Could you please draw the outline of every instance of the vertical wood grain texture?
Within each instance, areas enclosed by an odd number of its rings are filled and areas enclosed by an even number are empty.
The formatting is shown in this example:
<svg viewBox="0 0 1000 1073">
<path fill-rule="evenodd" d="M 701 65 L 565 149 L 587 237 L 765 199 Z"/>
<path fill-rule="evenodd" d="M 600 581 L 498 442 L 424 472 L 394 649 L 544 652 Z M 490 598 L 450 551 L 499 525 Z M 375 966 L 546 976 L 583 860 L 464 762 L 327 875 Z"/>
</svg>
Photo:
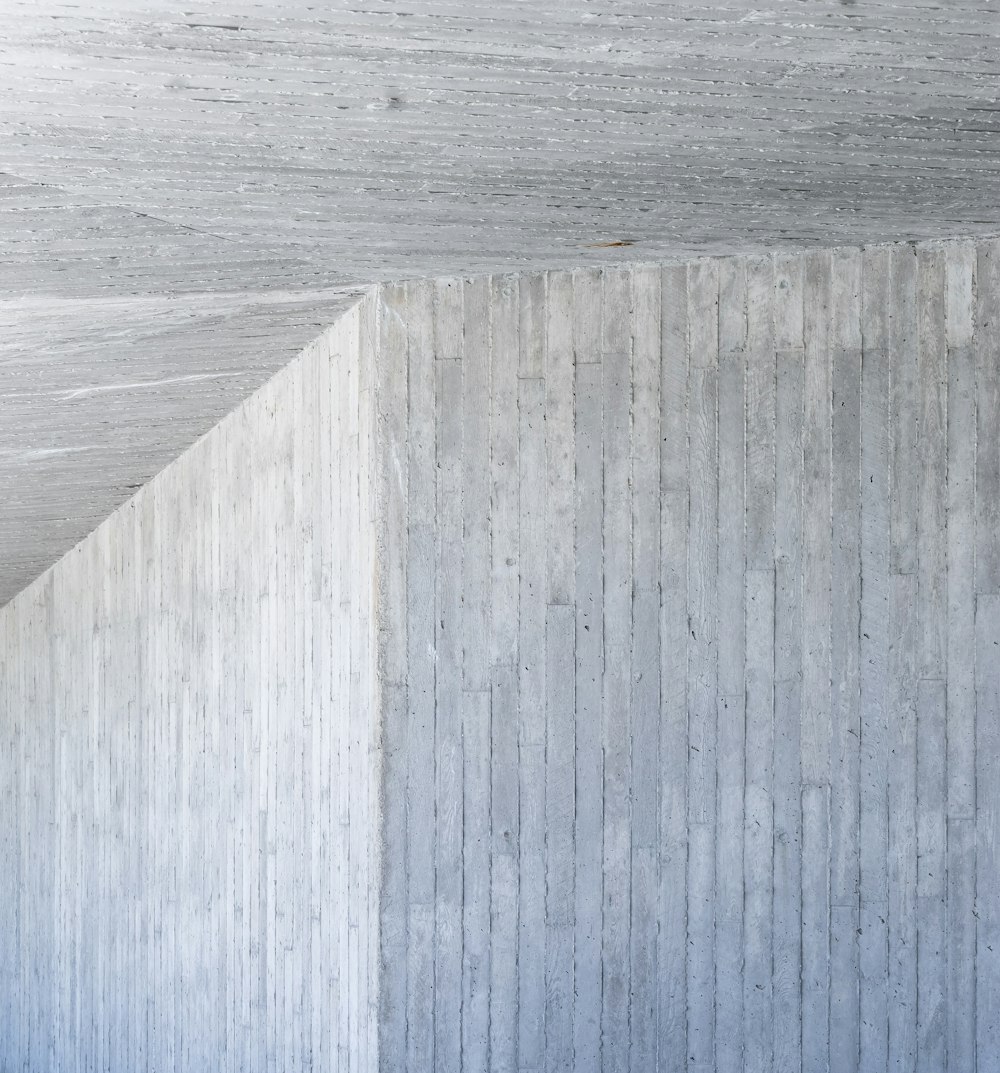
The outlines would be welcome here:
<svg viewBox="0 0 1000 1073">
<path fill-rule="evenodd" d="M 774 1061 L 775 1069 L 801 1070 L 802 868 L 802 818 L 800 796 L 800 751 L 803 686 L 802 621 L 802 516 L 803 340 L 804 267 L 800 257 L 783 257 L 775 259 L 773 319 L 776 351 L 775 444 L 775 695 L 774 718 L 774 829 L 773 974 L 772 981 Z"/>
<path fill-rule="evenodd" d="M 801 917 L 802 948 L 801 1029 L 803 1069 L 828 1070 L 830 1065 L 831 965 L 830 935 L 831 911 L 831 741 L 832 491 L 832 422 L 831 315 L 832 259 L 829 251 L 806 255 L 804 269 L 804 367 L 802 443 L 802 704 L 800 733 L 801 811 L 802 834 Z"/>
<path fill-rule="evenodd" d="M 373 307 L 368 298 L 139 493 L 0 614 L 2 840 L 7 853 L 0 918 L 0 1068 L 62 1070 L 374 1070 L 378 1061 L 370 1034 L 377 998 L 370 948 L 377 931 L 375 751 L 374 523 L 369 374 Z"/>
<path fill-rule="evenodd" d="M 995 579 L 994 485 L 998 299 L 982 289 L 996 274 L 994 244 L 953 243 L 824 251 L 494 279 L 492 323 L 493 401 L 464 392 L 465 420 L 489 418 L 494 546 L 489 633 L 505 642 L 490 658 L 510 733 L 493 721 L 494 795 L 491 953 L 498 1025 L 490 1034 L 490 1069 L 833 1071 L 969 1068 L 996 1043 L 981 989 L 997 986 L 990 945 L 997 936 L 990 873 L 993 751 Z M 514 867 L 505 866 L 495 821 L 517 825 Z M 466 309 L 453 334 L 483 340 L 482 312 Z M 470 830 L 462 852 L 479 854 Z"/>
<path fill-rule="evenodd" d="M 996 242 L 953 242 L 387 285 L 0 614 L 0 854 L 0 1041 L 27 1068 L 328 1069 L 547 1071 L 993 1071 L 999 1061 L 1000 913 L 997 896 L 1000 496 L 1000 274 Z"/>
<path fill-rule="evenodd" d="M 686 810 L 688 759 L 688 729 L 686 673 L 688 625 L 687 608 L 688 539 L 688 408 L 689 359 L 687 343 L 688 318 L 686 272 L 683 265 L 664 267 L 661 275 L 660 388 L 660 619 L 661 706 L 659 716 L 660 776 L 658 931 L 658 963 L 660 967 L 657 998 L 658 1068 L 673 1073 L 687 1069 L 687 897 L 688 833 Z"/>
<path fill-rule="evenodd" d="M 860 1005 L 859 1056 L 862 1068 L 886 1071 L 888 1059 L 888 874 L 888 750 L 889 540 L 890 499 L 889 474 L 890 411 L 889 407 L 890 371 L 888 344 L 890 323 L 889 252 L 884 247 L 864 252 L 862 263 L 860 446 L 860 606 L 859 871 L 860 893 L 859 942 Z"/>
<path fill-rule="evenodd" d="M 715 917 L 715 1067 L 722 1072 L 741 1069 L 743 1056 L 743 1013 L 744 799 L 746 711 L 744 583 L 745 569 L 745 397 L 747 364 L 747 265 L 743 259 L 734 259 L 720 264 L 719 280 L 718 371 L 718 491 L 717 523 L 718 691 L 720 698 L 716 736 L 716 807 L 717 811 Z"/>
</svg>

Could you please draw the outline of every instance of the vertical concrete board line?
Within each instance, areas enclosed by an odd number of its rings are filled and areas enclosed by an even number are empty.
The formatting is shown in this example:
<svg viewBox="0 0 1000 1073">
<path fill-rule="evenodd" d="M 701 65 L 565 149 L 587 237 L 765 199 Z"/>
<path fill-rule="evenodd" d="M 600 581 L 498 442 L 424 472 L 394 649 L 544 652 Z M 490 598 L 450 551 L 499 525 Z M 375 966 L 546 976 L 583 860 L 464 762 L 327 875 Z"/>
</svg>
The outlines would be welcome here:
<svg viewBox="0 0 1000 1073">
<path fill-rule="evenodd" d="M 633 326 L 631 401 L 633 435 L 630 456 L 632 497 L 631 596 L 630 656 L 632 679 L 629 701 L 632 712 L 631 745 L 630 906 L 630 1021 L 629 1068 L 657 1068 L 657 983 L 658 979 L 657 904 L 659 882 L 660 798 L 661 773 L 659 743 L 660 689 L 660 424 L 661 286 L 659 269 L 641 266 L 633 274 L 632 320 Z"/>
<path fill-rule="evenodd" d="M 518 474 L 519 609 L 518 664 L 519 764 L 519 837 L 518 1060 L 522 1070 L 538 1073 L 545 1067 L 545 785 L 546 745 L 545 703 L 546 671 L 546 510 L 544 480 L 545 468 L 545 275 L 521 277 L 519 291 L 519 357 L 518 406 L 519 469 Z"/>
<path fill-rule="evenodd" d="M 853 1070 L 859 1062 L 860 1039 L 859 974 L 859 841 L 860 637 L 861 557 L 860 540 L 861 278 L 862 260 L 860 251 L 837 251 L 833 254 L 830 333 L 829 338 L 832 353 L 831 596 L 830 882 L 831 890 L 830 950 L 831 961 L 830 1022 L 831 1073 Z"/>
<path fill-rule="evenodd" d="M 545 467 L 544 474 L 546 522 L 545 724 L 546 728 L 545 815 L 546 888 L 545 893 L 546 936 L 545 941 L 546 976 L 545 1067 L 550 1070 L 571 1069 L 573 1062 L 575 1003 L 574 907 L 575 903 L 575 848 L 574 844 L 576 732 L 575 703 L 575 488 L 574 371 L 572 325 L 573 295 L 571 274 L 563 272 L 546 273 L 545 346 Z"/>
<path fill-rule="evenodd" d="M 1000 999 L 1000 971 L 996 948 L 1000 940 L 1000 897 L 995 879 L 1000 862 L 998 848 L 1000 821 L 1000 648 L 1000 594 L 983 592 L 976 597 L 976 763 L 977 822 L 976 837 L 976 1069 L 984 1073 L 1000 1064 L 1000 1025 L 995 1015 Z"/>
<path fill-rule="evenodd" d="M 435 867 L 435 899 L 434 1048 L 435 1062 L 446 1068 L 461 1068 L 461 1043 L 463 936 L 464 781 L 461 607 L 464 562 L 463 531 L 464 475 L 462 465 L 463 437 L 463 286 L 460 280 L 448 280 L 436 285 L 435 344 L 437 459 L 437 556 L 435 575 L 437 613 L 435 622 L 437 662 L 436 689 L 437 761 L 437 855 Z"/>
<path fill-rule="evenodd" d="M 976 1005 L 975 1038 L 977 1069 L 983 1072 L 1000 1062 L 1000 1026 L 994 1013 L 1000 1000 L 1000 974 L 995 953 L 1000 939 L 1000 915 L 994 879 L 998 865 L 996 846 L 1000 806 L 996 788 L 1000 755 L 1000 737 L 997 733 L 1000 692 L 997 681 L 998 649 L 1000 642 L 1000 507 L 1000 440 L 996 432 L 1000 419 L 1000 241 L 993 239 L 978 243 L 976 272 L 975 371 L 976 387 L 975 570 L 976 631 L 975 682 L 975 855 Z"/>
<path fill-rule="evenodd" d="M 629 487 L 631 446 L 632 310 L 632 271 L 628 269 L 605 269 L 602 278 L 603 456 L 604 475 L 603 556 L 604 666 L 602 717 L 604 760 L 603 890 L 602 907 L 602 1066 L 609 1073 L 628 1068 L 630 974 L 629 947 L 631 896 L 630 834 L 631 718 L 629 703 L 632 670 L 630 656 L 631 612 L 631 491 Z"/>
<path fill-rule="evenodd" d="M 916 252 L 912 246 L 898 246 L 890 251 L 890 320 L 889 324 L 890 400 L 890 557 L 889 704 L 888 749 L 891 761 L 887 790 L 889 859 L 888 864 L 888 947 L 889 965 L 888 1046 L 890 1071 L 913 1070 L 916 1060 L 916 866 L 916 661 L 914 609 L 917 597 L 916 521 L 917 509 L 917 382 L 918 360 Z"/>
<path fill-rule="evenodd" d="M 517 389 L 519 308 L 517 279 L 508 276 L 491 279 L 490 467 L 491 479 L 490 534 L 492 612 L 490 619 L 491 733 L 490 754 L 491 772 L 490 817 L 491 832 L 489 1073 L 516 1073 L 518 1068 L 517 1035 L 518 859 L 519 855 L 517 654 L 518 638 L 518 418 Z"/>
<path fill-rule="evenodd" d="M 801 914 L 802 854 L 800 750 L 802 694 L 802 492 L 803 380 L 804 375 L 803 322 L 804 270 L 801 255 L 779 255 L 774 258 L 773 314 L 776 352 L 775 443 L 775 682 L 774 777 L 773 1030 L 775 1068 L 801 1071 L 801 988 L 802 958 Z"/>
<path fill-rule="evenodd" d="M 292 411 L 303 416 L 291 424 L 290 471 L 286 476 L 292 487 L 290 521 L 292 548 L 287 565 L 286 584 L 289 588 L 291 620 L 286 627 L 290 652 L 289 687 L 292 711 L 296 713 L 292 726 L 289 781 L 291 785 L 289 836 L 291 847 L 290 872 L 294 882 L 302 882 L 305 843 L 304 804 L 308 792 L 304 782 L 304 725 L 310 716 L 305 706 L 305 665 L 304 661 L 305 611 L 304 555 L 308 539 L 308 521 L 304 515 L 306 467 L 304 457 L 309 418 L 303 407 L 303 372 L 310 362 L 299 359 L 300 372 L 291 391 Z M 288 908 L 291 951 L 286 963 L 291 980 L 286 989 L 286 1031 L 289 1037 L 287 1061 L 290 1068 L 301 1068 L 305 1043 L 303 1018 L 304 1004 L 302 910 L 293 902 Z M 357 787 L 361 748 L 354 745 L 362 714 L 360 689 L 353 686 L 354 659 L 352 658 L 352 687 L 351 710 L 352 738 L 351 777 L 353 790 Z M 356 899 L 362 882 L 361 856 L 355 831 L 363 814 L 362 798 L 355 794 L 350 853 L 353 874 L 352 893 Z M 354 1005 L 356 1010 L 351 1045 L 357 1049 L 362 989 L 360 980 L 363 970 L 361 959 L 356 957 L 354 969 L 355 985 Z M 357 934 L 360 925 L 359 900 L 351 900 L 352 933 Z M 360 537 L 358 533 L 352 574 L 360 567 Z M 351 657 L 355 656 L 356 638 L 352 628 Z"/>
<path fill-rule="evenodd" d="M 658 934 L 657 1058 L 663 1073 L 680 1073 L 688 1064 L 687 1029 L 688 918 L 687 883 L 688 834 L 687 827 L 688 768 L 687 651 L 688 528 L 689 390 L 687 273 L 684 266 L 664 266 L 660 272 L 660 590 L 660 626 L 661 706 L 658 731 L 661 779 L 658 853 L 660 870 L 657 910 Z"/>
<path fill-rule="evenodd" d="M 744 703 L 746 709 L 744 835 L 744 1048 L 746 1065 L 767 1070 L 774 1067 L 774 871 L 775 786 L 773 765 L 775 744 L 776 594 L 776 422 L 775 279 L 773 258 L 760 256 L 747 261 L 748 338 L 747 343 L 745 429 L 746 504 L 745 575 L 742 580 L 745 641 Z"/>
<path fill-rule="evenodd" d="M 775 293 L 775 267 L 773 257 L 751 257 L 747 263 L 747 305 L 748 309 L 746 413 L 746 557 L 748 569 L 770 570 L 774 568 L 775 512 L 776 328 Z"/>
<path fill-rule="evenodd" d="M 973 242 L 960 242 L 948 245 L 945 255 L 945 328 L 947 359 L 946 417 L 947 485 L 946 516 L 947 520 L 946 729 L 947 751 L 946 830 L 947 874 L 947 983 L 945 996 L 948 1070 L 975 1068 L 975 773 L 975 491 L 977 415 L 975 375 L 976 248 Z"/>
<path fill-rule="evenodd" d="M 711 1073 L 715 1064 L 715 911 L 717 686 L 718 682 L 716 601 L 718 564 L 718 263 L 698 260 L 687 268 L 688 316 L 687 348 L 690 371 L 690 395 L 688 515 L 689 525 L 688 568 L 687 708 L 688 714 L 688 816 L 687 909 L 688 931 L 687 1029 L 689 1067 L 692 1073 Z"/>
<path fill-rule="evenodd" d="M 917 1072 L 946 1068 L 947 1020 L 945 1008 L 947 897 L 946 811 L 948 746 L 945 697 L 947 666 L 947 349 L 945 315 L 945 256 L 941 247 L 921 247 L 917 257 L 917 296 L 919 316 L 918 360 L 920 397 L 918 454 L 919 460 L 917 547 L 919 639 L 917 733 Z"/>
<path fill-rule="evenodd" d="M 574 450 L 575 446 L 574 405 L 574 341 L 573 336 L 574 290 L 573 274 L 568 272 L 547 272 L 546 276 L 545 345 L 544 361 L 546 452 L 546 530 L 547 538 L 546 599 L 547 603 L 573 605 L 574 596 Z"/>
<path fill-rule="evenodd" d="M 989 239 L 977 243 L 977 275 L 974 349 L 975 353 L 977 406 L 975 518 L 975 589 L 977 594 L 1000 593 L 1000 497 L 1000 438 L 996 431 L 1000 424 L 1000 239 Z"/>
<path fill-rule="evenodd" d="M 728 1073 L 743 1066 L 744 1022 L 744 801 L 747 740 L 745 684 L 746 620 L 744 610 L 744 580 L 746 575 L 747 501 L 747 295 L 747 260 L 740 256 L 719 261 L 717 447 L 717 616 L 718 714 L 715 783 L 715 967 L 714 992 L 715 1014 L 715 1064 L 720 1073 Z"/>
<path fill-rule="evenodd" d="M 326 769 L 323 732 L 330 715 L 326 706 L 324 622 L 325 603 L 323 557 L 330 534 L 328 506 L 331 496 L 323 494 L 329 484 L 323 452 L 328 442 L 329 367 L 338 344 L 334 329 L 323 336 L 307 379 L 307 396 L 315 400 L 311 418 L 311 432 L 307 438 L 310 478 L 308 492 L 319 504 L 312 526 L 311 538 L 304 568 L 308 588 L 306 657 L 309 679 L 306 692 L 311 711 L 306 743 L 306 762 L 311 793 L 306 805 L 305 828 L 310 910 L 305 926 L 308 946 L 303 969 L 303 986 L 307 993 L 303 1027 L 307 1040 L 304 1055 L 305 1068 L 314 1067 L 323 1061 L 323 989 L 320 951 L 324 948 L 323 927 L 324 908 L 320 892 L 324 884 L 326 825 L 322 807 Z M 233 1073 L 247 1063 L 245 1056 L 238 1056 L 237 1016 L 234 1012 L 232 1068 Z M 235 712 L 243 709 L 242 682 L 235 682 Z M 233 859 L 234 887 L 242 891 L 239 859 Z M 239 783 L 239 742 L 233 741 L 238 767 L 233 779 Z M 379 825 L 374 840 L 381 844 L 383 833 Z M 376 947 L 371 964 L 377 966 L 378 951 Z M 232 614 L 234 624 L 240 620 L 234 608 Z M 377 707 L 371 717 L 379 722 Z M 234 1008 L 240 1005 L 239 996 L 234 998 Z M 234 475 L 234 484 L 239 482 L 238 469 Z M 380 780 L 374 790 L 381 792 Z M 242 463 L 237 455 L 236 466 Z"/>
<path fill-rule="evenodd" d="M 945 959 L 946 931 L 946 826 L 944 800 L 946 789 L 946 745 L 944 738 L 946 683 L 939 679 L 919 679 L 917 685 L 917 970 L 917 1070 L 946 1069 L 947 1020 L 945 1007 L 946 965 Z"/>
<path fill-rule="evenodd" d="M 889 858 L 887 801 L 889 769 L 887 710 L 888 684 L 890 528 L 890 251 L 882 247 L 863 251 L 862 274 L 861 439 L 861 611 L 860 673 L 861 707 L 859 784 L 860 894 L 859 946 L 860 1064 L 876 1073 L 888 1068 L 888 886 L 887 863 Z"/>
<path fill-rule="evenodd" d="M 802 821 L 802 1059 L 803 1067 L 824 1073 L 830 1066 L 830 868 L 829 851 L 830 761 L 832 517 L 832 399 L 830 335 L 832 288 L 832 260 L 829 252 L 820 251 L 805 255 L 803 470 L 802 510 L 803 514 L 802 641 L 803 667 L 801 730 Z"/>
<path fill-rule="evenodd" d="M 573 1067 L 581 1073 L 599 1073 L 601 1044 L 603 856 L 603 760 L 601 726 L 601 703 L 604 663 L 603 564 L 603 520 L 604 485 L 602 436 L 603 383 L 600 273 L 588 270 L 573 273 L 573 308 L 572 327 L 575 370 L 574 511 L 574 585 L 576 614 L 574 688 L 576 704 L 574 855 L 574 976 Z"/>
<path fill-rule="evenodd" d="M 429 319 L 428 296 L 408 285 L 381 286 L 371 298 L 372 313 L 362 321 L 362 331 L 373 331 L 371 383 L 374 394 L 374 424 L 373 440 L 375 544 L 374 626 L 379 718 L 382 745 L 380 910 L 379 1061 L 386 1069 L 405 1063 L 415 1043 L 409 1028 L 417 966 L 432 960 L 425 947 L 432 940 L 428 928 L 409 928 L 412 862 L 419 856 L 426 870 L 433 855 L 425 844 L 415 853 L 406 799 L 414 780 L 428 775 L 419 765 L 425 753 L 410 745 L 417 704 L 410 676 L 414 669 L 408 654 L 414 625 L 410 597 L 410 566 L 415 542 L 410 501 L 415 437 L 411 427 L 413 381 L 418 375 L 425 379 L 428 360 L 415 337 Z M 423 729 L 422 747 L 433 733 Z M 413 940 L 416 934 L 423 940 L 418 948 Z M 424 993 L 416 1001 L 428 1001 Z"/>
<path fill-rule="evenodd" d="M 462 456 L 463 478 L 462 513 L 462 608 L 461 612 L 463 705 L 462 722 L 463 760 L 463 867 L 462 1068 L 487 1070 L 489 1062 L 489 968 L 490 854 L 489 831 L 490 797 L 489 756 L 491 737 L 491 712 L 489 684 L 490 564 L 490 492 L 489 487 L 491 347 L 490 280 L 484 277 L 463 283 L 462 418 Z"/>
<path fill-rule="evenodd" d="M 977 426 L 976 449 L 975 528 L 976 655 L 975 660 L 975 811 L 976 1003 L 975 1037 L 977 1069 L 983 1072 L 1000 1062 L 1000 1026 L 994 1012 L 1000 999 L 1000 974 L 996 954 L 1000 938 L 1000 912 L 994 879 L 998 865 L 996 845 L 1000 804 L 996 788 L 1000 767 L 1000 735 L 997 731 L 1000 700 L 997 669 L 1000 647 L 1000 536 L 997 529 L 1000 505 L 1000 438 L 996 435 L 1000 409 L 1000 240 L 982 241 L 978 247 L 975 338 Z"/>
<path fill-rule="evenodd" d="M 575 745 L 573 674 L 575 667 L 575 615 L 572 607 L 565 604 L 549 604 L 546 617 L 546 698 L 545 849 L 546 863 L 545 906 L 545 1069 L 568 1070 L 573 1069 L 574 979 L 574 863 L 573 840 Z"/>
<path fill-rule="evenodd" d="M 377 596 L 379 531 L 375 506 L 379 476 L 375 467 L 378 438 L 377 392 L 378 358 L 374 294 L 371 290 L 356 309 L 361 340 L 359 347 L 363 365 L 360 396 L 359 481 L 359 520 L 364 530 L 359 599 L 351 600 L 358 623 L 359 649 L 356 659 L 364 685 L 364 774 L 366 782 L 359 790 L 366 808 L 359 840 L 366 851 L 364 861 L 367 888 L 358 892 L 363 921 L 359 939 L 362 961 L 363 1002 L 361 1008 L 360 1063 L 365 1073 L 379 1069 L 380 1051 L 378 1020 L 382 975 L 380 971 L 381 919 L 379 910 L 384 862 L 383 815 L 383 768 L 384 762 L 382 700 L 377 671 L 379 615 Z"/>
<path fill-rule="evenodd" d="M 918 498 L 919 507 L 917 536 L 921 634 L 921 678 L 944 678 L 946 671 L 946 640 L 947 530 L 946 497 L 942 492 L 947 489 L 947 346 L 945 316 L 945 259 L 943 249 L 923 246 L 917 254 L 917 275 L 919 322 L 918 360 L 920 392 L 919 435 L 918 452 L 921 464 Z"/>
</svg>

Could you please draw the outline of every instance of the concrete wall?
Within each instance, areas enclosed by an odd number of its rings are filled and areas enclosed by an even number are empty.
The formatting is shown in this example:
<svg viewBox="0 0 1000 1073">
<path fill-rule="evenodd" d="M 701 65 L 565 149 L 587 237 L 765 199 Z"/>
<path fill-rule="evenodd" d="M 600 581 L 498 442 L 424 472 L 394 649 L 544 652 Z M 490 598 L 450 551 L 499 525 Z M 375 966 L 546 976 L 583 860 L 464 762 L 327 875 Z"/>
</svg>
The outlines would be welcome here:
<svg viewBox="0 0 1000 1073">
<path fill-rule="evenodd" d="M 214 1071 L 374 1070 L 375 862 L 374 721 L 370 355 L 357 308 L 0 613 L 0 1070 Z"/>
<path fill-rule="evenodd" d="M 385 286 L 0 614 L 0 1069 L 229 1070 L 542 1071 L 993 1071 L 1000 1067 L 1000 889 L 996 846 L 1000 804 L 1000 243 L 951 243 Z"/>
<path fill-rule="evenodd" d="M 996 842 L 1000 799 L 1000 436 L 1000 245 L 961 242 L 502 278 L 383 288 L 378 363 L 388 547 L 383 661 L 386 764 L 382 1059 L 385 1070 L 609 1071 L 992 1070 L 1000 1069 L 1000 895 Z"/>
</svg>

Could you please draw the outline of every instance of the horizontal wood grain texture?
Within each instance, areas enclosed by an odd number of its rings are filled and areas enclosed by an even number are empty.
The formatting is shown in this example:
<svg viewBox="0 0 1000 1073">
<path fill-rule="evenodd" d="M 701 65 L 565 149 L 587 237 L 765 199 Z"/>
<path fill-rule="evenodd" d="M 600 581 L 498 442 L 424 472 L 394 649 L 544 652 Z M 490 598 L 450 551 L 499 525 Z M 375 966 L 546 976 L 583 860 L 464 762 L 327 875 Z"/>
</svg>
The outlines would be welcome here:
<svg viewBox="0 0 1000 1073">
<path fill-rule="evenodd" d="M 372 436 L 368 303 L 354 309 L 0 613 L 0 836 L 5 862 L 0 878 L 0 1070 L 373 1070 L 376 946 L 374 697 Z"/>
<path fill-rule="evenodd" d="M 561 0 L 207 0 L 197 5 L 145 0 L 2 0 L 0 20 L 0 604 L 4 604 L 288 361 L 369 285 L 389 281 L 661 260 L 1000 233 L 1000 161 L 996 111 L 1000 10 L 994 0 L 617 0 L 577 5 Z M 754 569 L 760 549 L 756 529 L 746 549 Z M 756 503 L 767 504 L 767 490 L 750 475 Z"/>
</svg>

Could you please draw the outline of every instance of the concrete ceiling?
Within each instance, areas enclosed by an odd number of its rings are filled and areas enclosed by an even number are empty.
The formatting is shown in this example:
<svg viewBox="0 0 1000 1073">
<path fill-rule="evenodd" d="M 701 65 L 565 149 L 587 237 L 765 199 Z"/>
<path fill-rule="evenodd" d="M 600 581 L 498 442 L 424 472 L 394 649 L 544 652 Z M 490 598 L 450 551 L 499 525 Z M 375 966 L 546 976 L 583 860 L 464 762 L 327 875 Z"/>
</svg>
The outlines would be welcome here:
<svg viewBox="0 0 1000 1073">
<path fill-rule="evenodd" d="M 376 0 L 152 5 L 124 0 L 1 0 L 0 25 L 0 604 L 13 595 L 300 349 L 367 283 L 390 278 L 684 256 L 762 248 L 995 233 L 1000 229 L 1000 4 L 986 0 L 898 3 L 873 0 L 712 0 L 600 0 Z"/>
</svg>

